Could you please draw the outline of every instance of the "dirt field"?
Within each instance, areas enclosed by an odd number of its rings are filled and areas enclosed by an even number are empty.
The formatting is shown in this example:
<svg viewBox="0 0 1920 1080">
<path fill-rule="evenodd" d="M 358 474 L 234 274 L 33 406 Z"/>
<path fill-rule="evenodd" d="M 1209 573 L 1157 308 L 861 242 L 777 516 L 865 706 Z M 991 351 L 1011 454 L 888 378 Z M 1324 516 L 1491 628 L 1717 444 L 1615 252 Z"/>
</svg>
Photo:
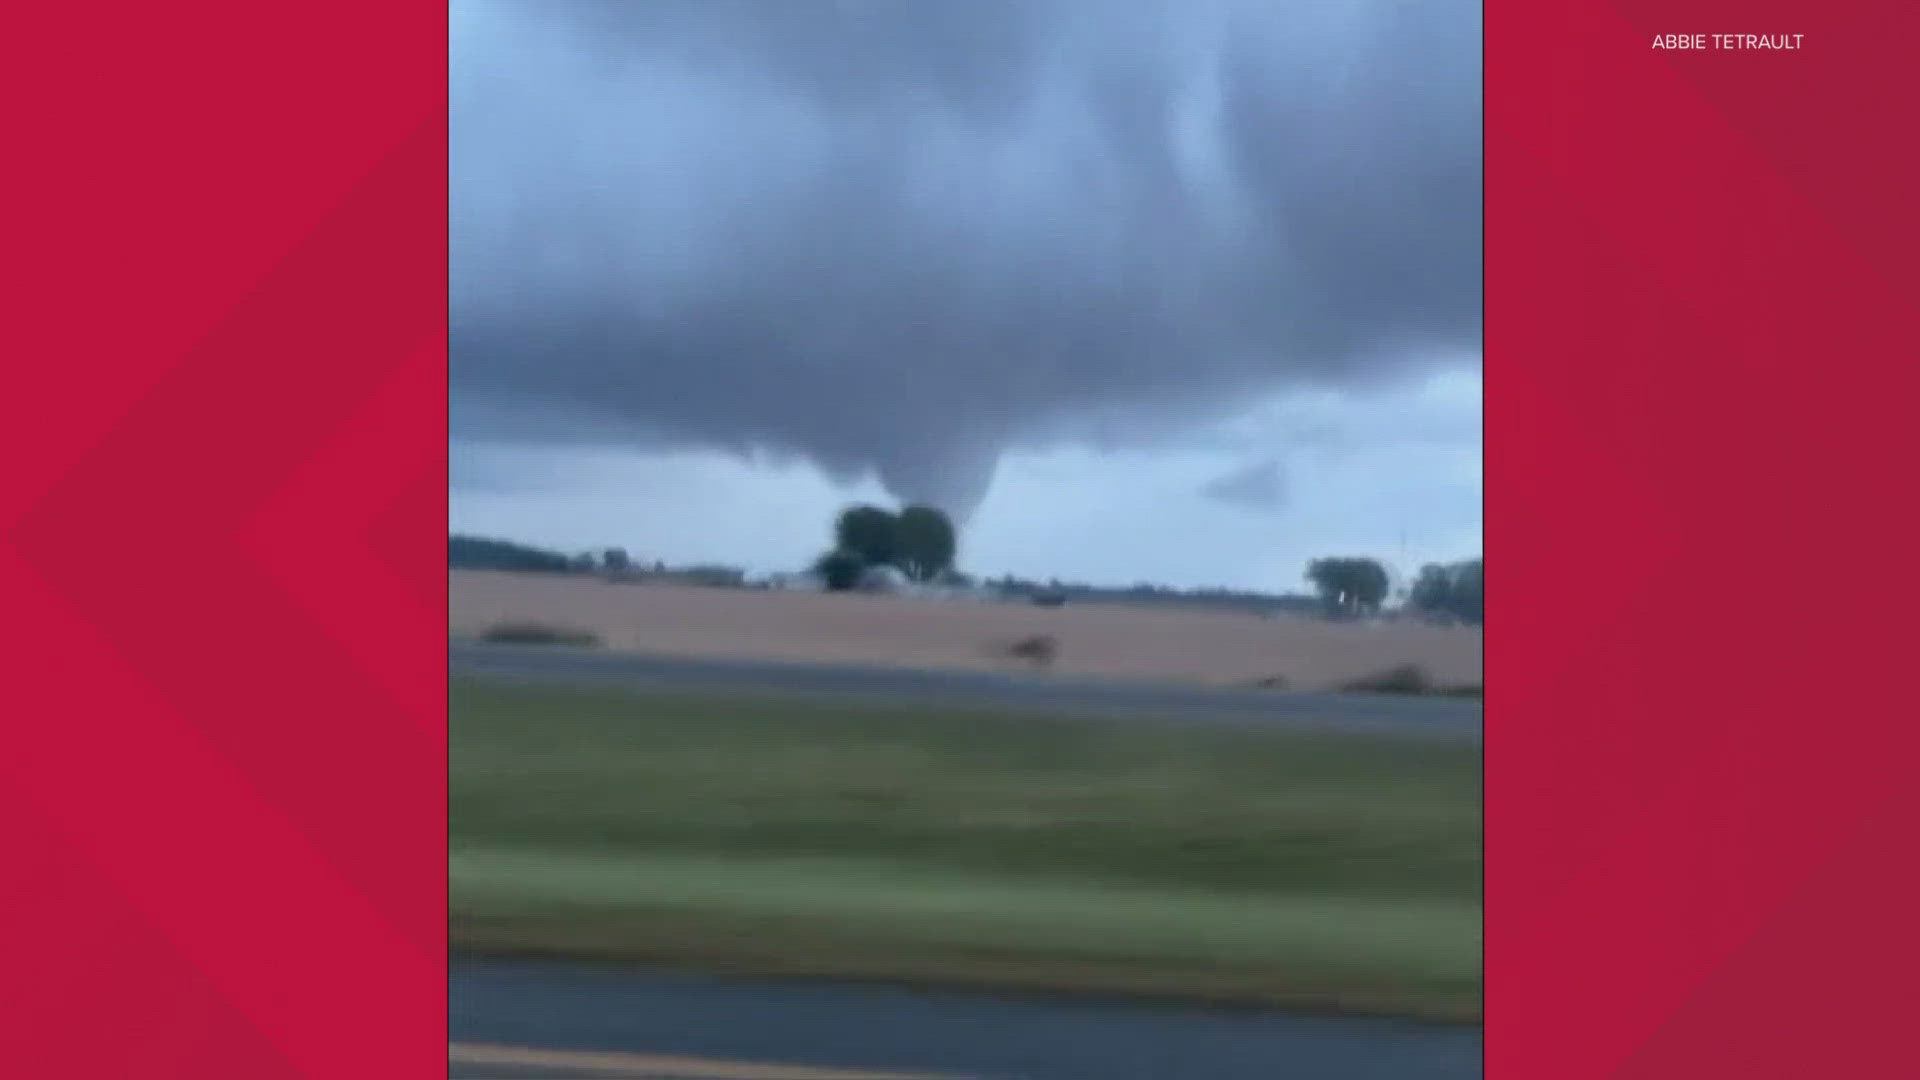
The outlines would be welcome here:
<svg viewBox="0 0 1920 1080">
<path fill-rule="evenodd" d="M 501 620 L 532 620 L 597 631 L 608 648 L 676 655 L 988 670 L 1021 668 L 998 650 L 1030 635 L 1054 635 L 1060 650 L 1052 670 L 1063 674 L 1233 684 L 1282 675 L 1294 689 L 1324 688 L 1398 664 L 1417 663 L 1444 684 L 1480 684 L 1483 639 L 1479 630 L 1395 624 L 1333 624 L 1310 619 L 1266 619 L 1234 613 L 1095 605 L 1043 608 L 1023 604 L 736 590 L 614 583 L 588 578 L 454 571 L 450 573 L 450 630 L 471 635 Z"/>
</svg>

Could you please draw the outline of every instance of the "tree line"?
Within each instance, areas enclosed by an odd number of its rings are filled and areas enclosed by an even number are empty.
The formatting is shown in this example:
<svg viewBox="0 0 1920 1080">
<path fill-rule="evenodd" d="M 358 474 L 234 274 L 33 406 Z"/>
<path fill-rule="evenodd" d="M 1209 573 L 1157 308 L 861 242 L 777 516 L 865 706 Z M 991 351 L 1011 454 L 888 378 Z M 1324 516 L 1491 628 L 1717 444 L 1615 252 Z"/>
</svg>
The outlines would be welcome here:
<svg viewBox="0 0 1920 1080">
<path fill-rule="evenodd" d="M 460 569 L 526 572 L 567 573 L 576 570 L 574 559 L 566 554 L 505 540 L 456 534 L 450 536 L 448 544 L 450 569 Z"/>
<path fill-rule="evenodd" d="M 659 561 L 644 565 L 635 561 L 624 548 L 614 547 L 572 554 L 496 538 L 449 534 L 449 569 L 562 574 L 602 574 L 617 578 L 662 580 L 688 584 L 736 587 L 745 584 L 746 573 L 741 568 L 715 565 L 669 566 Z"/>
<path fill-rule="evenodd" d="M 1391 582 L 1386 567 L 1377 560 L 1363 557 L 1337 557 L 1312 560 L 1307 568 L 1306 579 L 1314 586 L 1328 615 L 1348 617 L 1378 612 L 1388 596 Z M 1477 625 L 1483 621 L 1482 558 L 1451 563 L 1424 565 L 1405 595 L 1405 607 L 1411 611 L 1432 617 L 1441 617 Z"/>
<path fill-rule="evenodd" d="M 957 535 L 949 517 L 935 507 L 913 505 L 894 513 L 869 504 L 848 508 L 834 520 L 834 547 L 817 560 L 813 569 L 830 592 L 856 589 L 875 568 L 895 568 L 912 581 L 965 580 L 954 568 Z M 1321 610 L 1331 617 L 1353 617 L 1380 612 L 1391 592 L 1391 575 L 1379 559 L 1348 556 L 1317 558 L 1309 563 L 1304 577 L 1313 586 Z M 1478 625 L 1483 617 L 1481 558 L 1454 563 L 1424 565 L 1404 598 L 1408 611 Z M 1064 601 L 1069 595 L 1142 599 L 1173 595 L 1215 601 L 1252 599 L 1258 594 L 1237 594 L 1227 590 L 1163 590 L 1143 585 L 1124 590 L 1067 587 L 1056 581 L 1044 588 L 1009 577 L 999 584 L 1001 593 Z"/>
<path fill-rule="evenodd" d="M 913 582 L 965 582 L 955 568 L 958 536 L 950 518 L 935 507 L 912 505 L 895 513 L 869 504 L 845 509 L 833 522 L 833 545 L 812 567 L 827 590 L 842 591 L 858 588 L 875 569 L 891 568 Z M 674 579 L 693 584 L 741 585 L 745 576 L 737 568 L 693 567 L 671 570 L 657 563 L 642 571 L 620 547 L 575 556 L 510 541 L 455 534 L 449 538 L 449 567 L 461 569 L 564 573 L 603 572 Z M 1386 566 L 1374 558 L 1346 556 L 1313 559 L 1304 573 L 1322 613 L 1346 619 L 1379 612 L 1390 596 L 1391 580 Z M 1177 590 L 1145 585 L 1121 588 L 1029 582 L 1009 577 L 993 583 L 1002 594 L 1032 599 L 1152 601 L 1196 600 L 1278 610 L 1307 599 L 1217 589 Z M 1421 615 L 1477 625 L 1483 622 L 1483 562 L 1476 559 L 1423 566 L 1405 593 L 1405 609 Z"/>
</svg>

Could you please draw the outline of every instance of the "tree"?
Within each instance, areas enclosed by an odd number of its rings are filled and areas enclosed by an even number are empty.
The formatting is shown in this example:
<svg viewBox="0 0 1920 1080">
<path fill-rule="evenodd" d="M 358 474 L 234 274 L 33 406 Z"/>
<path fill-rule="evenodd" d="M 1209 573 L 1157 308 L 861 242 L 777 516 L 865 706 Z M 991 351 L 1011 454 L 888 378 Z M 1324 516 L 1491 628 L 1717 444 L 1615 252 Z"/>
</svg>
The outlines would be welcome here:
<svg viewBox="0 0 1920 1080">
<path fill-rule="evenodd" d="M 607 571 L 615 573 L 623 573 L 631 569 L 631 559 L 624 548 L 607 548 L 601 555 L 601 567 Z"/>
<path fill-rule="evenodd" d="M 1464 621 L 1474 624 L 1482 624 L 1484 617 L 1483 572 L 1483 559 L 1477 558 L 1459 564 L 1453 583 L 1452 598 L 1454 613 Z"/>
<path fill-rule="evenodd" d="M 822 555 L 815 565 L 814 572 L 820 576 L 829 591 L 848 591 L 857 587 L 865 570 L 866 563 L 858 553 L 844 549 L 838 549 Z"/>
<path fill-rule="evenodd" d="M 1384 566 L 1375 559 L 1354 559 L 1353 574 L 1354 598 L 1363 610 L 1377 610 L 1386 598 L 1390 584 L 1389 576 Z"/>
<path fill-rule="evenodd" d="M 1345 615 L 1357 614 L 1377 609 L 1389 592 L 1389 578 L 1384 566 L 1375 559 L 1360 557 L 1335 557 L 1312 560 L 1307 569 L 1305 577 L 1314 586 L 1330 613 Z"/>
<path fill-rule="evenodd" d="M 1451 612 L 1453 592 L 1453 575 L 1448 567 L 1438 564 L 1428 564 L 1422 567 L 1409 592 L 1408 604 L 1416 610 L 1433 613 Z"/>
<path fill-rule="evenodd" d="M 1343 614 L 1348 593 L 1344 560 L 1331 558 L 1321 558 L 1310 561 L 1305 574 L 1307 581 L 1315 588 L 1329 614 Z"/>
<path fill-rule="evenodd" d="M 859 505 L 844 511 L 836 521 L 835 538 L 838 550 L 852 553 L 865 564 L 874 566 L 892 564 L 898 555 L 898 522 L 894 515 L 881 508 L 869 505 Z"/>
<path fill-rule="evenodd" d="M 915 504 L 904 509 L 895 520 L 895 540 L 896 564 L 910 579 L 920 582 L 930 581 L 951 568 L 956 551 L 955 530 L 948 516 L 937 508 Z"/>
<path fill-rule="evenodd" d="M 1447 565 L 1431 564 L 1423 567 L 1409 597 L 1409 604 L 1417 610 L 1433 614 L 1444 614 L 1468 623 L 1479 624 L 1483 619 L 1483 564 L 1480 558 Z"/>
</svg>

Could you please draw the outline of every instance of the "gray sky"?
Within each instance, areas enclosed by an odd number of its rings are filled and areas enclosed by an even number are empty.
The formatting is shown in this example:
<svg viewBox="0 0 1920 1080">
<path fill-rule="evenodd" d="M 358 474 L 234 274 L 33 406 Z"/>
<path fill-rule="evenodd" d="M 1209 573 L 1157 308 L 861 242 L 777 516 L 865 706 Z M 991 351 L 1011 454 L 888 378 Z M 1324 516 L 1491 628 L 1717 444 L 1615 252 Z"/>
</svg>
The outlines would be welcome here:
<svg viewBox="0 0 1920 1080">
<path fill-rule="evenodd" d="M 934 501 L 963 519 L 966 568 L 1090 580 L 1293 588 L 1311 555 L 1366 552 L 1397 562 L 1466 556 L 1479 551 L 1480 13 L 1475 3 L 1286 3 L 1281 0 L 647 0 L 453 0 L 451 128 L 453 527 L 576 548 L 622 543 L 638 556 L 791 568 L 819 552 L 831 513 L 851 499 Z"/>
</svg>

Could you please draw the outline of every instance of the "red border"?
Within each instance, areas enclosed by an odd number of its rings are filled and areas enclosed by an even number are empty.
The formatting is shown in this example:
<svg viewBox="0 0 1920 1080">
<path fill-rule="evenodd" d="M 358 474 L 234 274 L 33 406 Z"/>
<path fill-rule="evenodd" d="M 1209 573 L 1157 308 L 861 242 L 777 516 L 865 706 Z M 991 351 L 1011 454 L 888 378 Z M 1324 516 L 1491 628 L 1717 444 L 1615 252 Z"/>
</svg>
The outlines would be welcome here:
<svg viewBox="0 0 1920 1080">
<path fill-rule="evenodd" d="M 445 802 L 444 625 L 446 13 L 440 5 L 200 3 L 177 5 L 17 5 L 6 31 L 12 193 L 8 240 L 10 341 L 0 484 L 0 593 L 14 638 L 7 650 L 8 743 L 0 759 L 9 949 L 0 969 L 0 1073 L 42 1077 L 424 1077 L 445 1075 Z"/>
<path fill-rule="evenodd" d="M 32 1077 L 438 1076 L 444 1067 L 443 638 L 445 11 L 435 5 L 24 5 L 7 27 L 12 176 L 9 381 L 0 401 L 0 596 L 7 598 L 9 721 L 0 788 L 8 844 L 4 1070 Z M 1910 470 L 1920 238 L 1910 55 L 1920 35 L 1913 4 L 1496 0 L 1488 9 L 1488 542 L 1494 557 L 1489 693 L 1489 1074 L 1492 1078 L 1885 1076 L 1910 1072 L 1908 973 L 1915 968 L 1916 730 L 1900 679 L 1910 664 Z M 1772 56 L 1653 53 L 1654 32 L 1803 32 L 1805 52 Z"/>
<path fill-rule="evenodd" d="M 1920 832 L 1920 787 L 1911 779 L 1920 737 L 1904 680 L 1912 665 L 1911 487 L 1920 222 L 1912 53 L 1920 43 L 1920 8 L 1905 2 L 1805 3 L 1495 0 L 1487 5 L 1487 543 L 1492 564 L 1488 650 L 1488 1076 L 1497 1079 L 1911 1076 L 1911 974 L 1920 958 L 1912 836 Z M 1650 45 L 1659 32 L 1804 33 L 1802 52 L 1658 53 Z"/>
</svg>

